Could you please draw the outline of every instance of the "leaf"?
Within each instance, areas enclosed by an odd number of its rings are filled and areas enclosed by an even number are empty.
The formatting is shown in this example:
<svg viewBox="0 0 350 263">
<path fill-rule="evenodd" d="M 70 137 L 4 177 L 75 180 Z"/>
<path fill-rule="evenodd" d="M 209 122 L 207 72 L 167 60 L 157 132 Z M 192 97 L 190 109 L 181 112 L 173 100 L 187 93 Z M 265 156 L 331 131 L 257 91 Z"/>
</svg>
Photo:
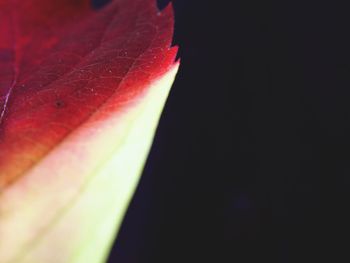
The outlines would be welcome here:
<svg viewBox="0 0 350 263">
<path fill-rule="evenodd" d="M 173 31 L 173 17 L 171 4 L 161 12 L 157 10 L 155 0 L 115 0 L 97 12 L 91 8 L 88 0 L 24 0 L 20 1 L 0 0 L 0 253 L 0 263 L 16 262 L 41 263 L 80 262 L 84 263 L 104 261 L 133 193 L 150 147 L 161 112 L 179 65 L 174 61 L 178 49 L 170 47 Z"/>
</svg>

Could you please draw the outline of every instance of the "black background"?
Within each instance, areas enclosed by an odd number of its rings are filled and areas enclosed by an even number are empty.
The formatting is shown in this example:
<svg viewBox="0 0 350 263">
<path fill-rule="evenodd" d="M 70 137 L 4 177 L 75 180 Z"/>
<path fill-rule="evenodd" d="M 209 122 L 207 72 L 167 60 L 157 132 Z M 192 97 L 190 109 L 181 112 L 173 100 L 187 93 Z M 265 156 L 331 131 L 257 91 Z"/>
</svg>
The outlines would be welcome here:
<svg viewBox="0 0 350 263">
<path fill-rule="evenodd" d="M 109 262 L 124 263 L 235 262 L 349 262 L 348 223 L 350 168 L 349 161 L 350 73 L 349 8 L 345 4 L 333 1 L 257 1 L 245 0 L 217 1 L 175 0 L 176 23 L 174 43 L 180 46 L 181 67 L 165 109 L 145 171 L 109 258 Z M 160 1 L 161 8 L 169 1 Z"/>
</svg>

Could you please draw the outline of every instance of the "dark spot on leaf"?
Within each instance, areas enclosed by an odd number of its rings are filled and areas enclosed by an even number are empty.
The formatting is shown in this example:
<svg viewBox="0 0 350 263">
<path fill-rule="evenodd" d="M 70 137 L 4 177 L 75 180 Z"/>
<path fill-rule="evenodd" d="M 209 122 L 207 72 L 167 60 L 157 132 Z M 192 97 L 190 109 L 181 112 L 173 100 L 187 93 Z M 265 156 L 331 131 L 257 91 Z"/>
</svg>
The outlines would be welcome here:
<svg viewBox="0 0 350 263">
<path fill-rule="evenodd" d="M 111 0 L 91 0 L 92 5 L 94 9 L 99 9 L 103 7 L 108 4 Z"/>
<path fill-rule="evenodd" d="M 62 100 L 59 99 L 55 101 L 55 107 L 58 108 L 63 108 L 65 106 L 65 102 Z"/>
</svg>

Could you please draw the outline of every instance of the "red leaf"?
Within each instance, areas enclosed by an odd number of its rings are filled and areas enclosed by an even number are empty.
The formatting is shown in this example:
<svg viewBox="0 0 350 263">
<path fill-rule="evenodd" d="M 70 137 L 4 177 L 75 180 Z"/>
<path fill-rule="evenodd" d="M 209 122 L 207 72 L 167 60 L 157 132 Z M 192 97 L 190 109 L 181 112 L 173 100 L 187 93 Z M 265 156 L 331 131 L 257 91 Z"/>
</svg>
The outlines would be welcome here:
<svg viewBox="0 0 350 263">
<path fill-rule="evenodd" d="M 0 0 L 0 184 L 0 191 L 18 179 L 58 145 L 70 134 L 83 124 L 87 125 L 106 118 L 112 113 L 122 110 L 142 96 L 151 82 L 159 78 L 173 66 L 177 48 L 170 48 L 173 31 L 173 17 L 171 6 L 161 12 L 157 10 L 155 0 L 115 0 L 99 11 L 92 10 L 88 0 L 26 0 L 20 1 Z"/>
</svg>

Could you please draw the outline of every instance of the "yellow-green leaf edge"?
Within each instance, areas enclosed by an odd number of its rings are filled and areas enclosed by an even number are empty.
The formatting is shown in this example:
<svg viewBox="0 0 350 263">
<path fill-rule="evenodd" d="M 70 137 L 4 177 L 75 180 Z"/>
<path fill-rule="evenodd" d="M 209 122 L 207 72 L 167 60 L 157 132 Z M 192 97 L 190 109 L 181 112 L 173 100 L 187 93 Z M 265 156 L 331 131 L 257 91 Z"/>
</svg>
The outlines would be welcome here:
<svg viewBox="0 0 350 263">
<path fill-rule="evenodd" d="M 115 237 L 119 229 L 129 203 L 135 190 L 151 145 L 162 111 L 180 64 L 176 63 L 166 74 L 152 83 L 145 94 L 126 107 L 124 111 L 108 117 L 103 123 L 96 123 L 80 129 L 50 154 L 38 165 L 18 182 L 0 194 L 0 263 L 94 263 L 105 262 Z"/>
</svg>

